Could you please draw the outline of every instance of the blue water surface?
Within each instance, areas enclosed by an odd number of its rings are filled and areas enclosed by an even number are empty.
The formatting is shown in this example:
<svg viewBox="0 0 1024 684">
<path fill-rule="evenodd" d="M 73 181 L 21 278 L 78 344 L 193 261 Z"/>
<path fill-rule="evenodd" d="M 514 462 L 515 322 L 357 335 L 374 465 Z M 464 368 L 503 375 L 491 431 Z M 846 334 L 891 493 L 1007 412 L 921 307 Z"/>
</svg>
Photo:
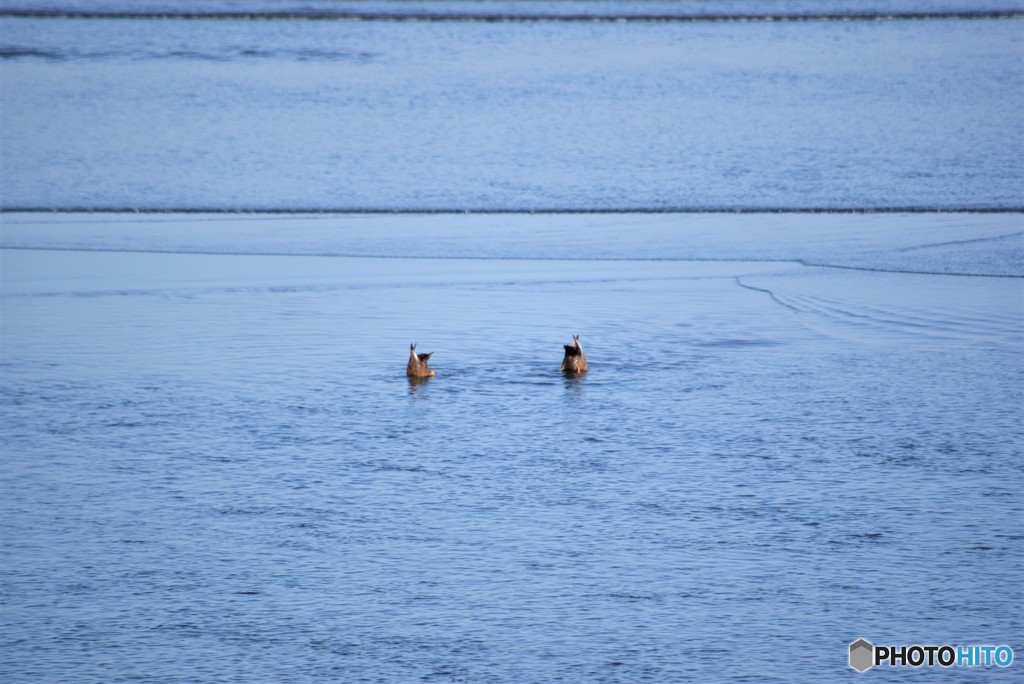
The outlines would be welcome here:
<svg viewBox="0 0 1024 684">
<path fill-rule="evenodd" d="M 1022 19 L 612 23 L 423 21 L 37 19 L 0 17 L 2 207 L 11 208 L 390 210 L 849 208 L 1019 208 L 1024 178 Z M 823 3 L 828 11 L 849 11 L 845 3 Z"/>
<path fill-rule="evenodd" d="M 1007 643 L 1020 650 L 1022 470 L 1022 282 L 1019 277 L 938 274 L 937 263 L 995 273 L 1013 271 L 1023 244 L 1018 215 L 509 217 L 490 225 L 486 217 L 52 217 L 4 216 L 2 327 L 3 645 L 0 670 L 10 681 L 333 681 L 356 682 L 803 681 L 846 677 L 846 644 L 862 636 L 878 643 Z M 590 237 L 635 234 L 635 253 L 660 244 L 664 257 L 607 258 Z M 584 378 L 560 375 L 561 346 L 579 333 L 591 367 Z M 428 352 L 438 377 L 414 385 L 403 376 L 409 342 Z M 929 677 L 984 682 L 1020 674 L 1014 671 L 928 672 Z M 474 228 L 502 231 L 492 242 L 461 237 Z M 945 247 L 907 244 L 915 236 L 936 235 Z M 879 681 L 904 681 L 907 671 L 871 672 Z M 763 238 L 764 226 L 788 238 L 773 245 Z M 335 255 L 306 255 L 312 243 Z"/>
<path fill-rule="evenodd" d="M 1019 681 L 1023 657 L 1024 498 L 1024 229 L 1022 200 L 1024 25 L 1013 2 L 416 2 L 11 2 L 0 5 L 0 357 L 0 680 L 7 682 L 600 682 Z M 852 671 L 847 646 L 860 637 L 879 644 L 1010 644 L 1017 656 L 1011 668 Z M 520 13 L 623 15 L 653 10 L 715 21 L 524 21 Z M 591 368 L 582 378 L 561 375 L 562 348 L 578 333 Z M 433 355 L 434 379 L 410 383 L 404 373 L 410 343 Z M 358 22 L 312 15 L 353 10 L 406 14 Z M 40 17 L 50 10 L 112 12 L 107 19 Z M 47 213 L 71 209 L 168 209 L 165 213 Z M 408 21 L 410 14 L 461 12 L 478 16 Z M 246 19 L 192 16 L 241 9 L 263 15 Z M 944 18 L 892 19 L 893 11 L 934 11 Z M 128 18 L 138 10 L 190 14 L 171 19 Z M 770 21 L 725 21 L 728 12 L 767 15 Z M 871 18 L 800 20 L 809 11 Z M 735 213 L 762 208 L 809 209 L 806 213 Z M 952 16 L 975 9 L 1011 18 Z M 650 213 L 671 207 L 719 213 Z"/>
</svg>

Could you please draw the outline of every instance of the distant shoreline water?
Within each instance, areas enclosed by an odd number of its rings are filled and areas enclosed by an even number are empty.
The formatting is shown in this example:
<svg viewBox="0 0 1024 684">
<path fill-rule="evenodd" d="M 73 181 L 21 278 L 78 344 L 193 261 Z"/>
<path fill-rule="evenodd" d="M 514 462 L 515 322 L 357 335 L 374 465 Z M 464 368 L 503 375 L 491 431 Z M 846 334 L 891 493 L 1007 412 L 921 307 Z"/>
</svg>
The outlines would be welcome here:
<svg viewBox="0 0 1024 684">
<path fill-rule="evenodd" d="M 525 3 L 366 3 L 376 22 L 311 21 L 351 16 L 365 6 L 253 2 L 240 7 L 209 0 L 180 9 L 154 1 L 138 6 L 107 0 L 82 13 L 62 0 L 40 1 L 20 10 L 53 18 L 7 20 L 0 62 L 6 84 L 2 212 L 353 214 L 386 215 L 672 214 L 1022 212 L 1020 94 L 1012 83 L 1019 66 L 1018 20 L 956 21 L 972 8 L 947 2 L 927 7 L 874 3 L 870 6 L 742 4 L 746 16 L 780 17 L 780 22 L 744 23 L 731 5 L 664 5 L 672 21 L 642 24 L 661 5 Z M 305 21 L 60 21 L 61 16 L 109 18 L 301 18 Z M 941 16 L 948 21 L 860 21 L 869 10 L 880 16 Z M 987 16 L 1024 15 L 1024 6 L 986 4 L 977 8 Z M 804 22 L 815 11 L 844 21 Z M 498 21 L 503 15 L 519 21 L 544 14 L 535 24 Z M 569 12 L 584 12 L 594 21 L 573 23 Z"/>
</svg>

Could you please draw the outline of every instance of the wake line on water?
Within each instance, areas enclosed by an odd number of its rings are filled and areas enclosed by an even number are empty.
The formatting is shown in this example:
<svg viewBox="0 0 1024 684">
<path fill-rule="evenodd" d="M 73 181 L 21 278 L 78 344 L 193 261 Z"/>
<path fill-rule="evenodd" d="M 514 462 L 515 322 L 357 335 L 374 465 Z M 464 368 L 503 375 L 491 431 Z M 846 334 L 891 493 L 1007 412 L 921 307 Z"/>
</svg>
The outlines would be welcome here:
<svg viewBox="0 0 1024 684">
<path fill-rule="evenodd" d="M 36 245 L 10 245 L 0 243 L 0 250 L 78 252 L 123 253 L 218 256 L 293 257 L 342 258 L 353 259 L 465 261 L 532 261 L 555 262 L 717 262 L 780 263 L 800 263 L 797 259 L 757 258 L 753 259 L 697 257 L 680 258 L 674 257 L 578 257 L 451 255 L 406 255 L 363 253 L 293 251 L 200 250 L 117 247 L 44 246 Z"/>
<path fill-rule="evenodd" d="M 877 267 L 834 264 L 824 262 L 816 262 L 803 259 L 796 260 L 801 266 L 843 270 L 897 274 L 918 275 L 967 277 L 1024 279 L 1024 275 L 1016 274 L 995 274 L 972 272 L 960 272 L 906 269 L 900 269 Z"/>
<path fill-rule="evenodd" d="M 897 249 L 898 252 L 906 252 L 937 247 L 952 246 L 958 246 L 986 242 L 1007 240 L 1013 238 L 1024 235 L 1024 231 L 1016 231 L 1011 233 L 995 236 L 957 240 L 923 244 L 900 248 Z"/>
<path fill-rule="evenodd" d="M 768 295 L 772 301 L 798 314 L 811 314 L 842 323 L 864 325 L 880 328 L 948 337 L 968 334 L 973 337 L 1019 335 L 1019 320 L 1015 317 L 992 316 L 984 317 L 960 314 L 955 316 L 931 314 L 919 310 L 884 308 L 845 301 L 798 295 L 779 296 L 770 288 L 753 286 L 743 282 L 743 276 L 735 276 L 734 281 L 739 287 Z M 790 303 L 787 299 L 792 299 L 795 303 Z"/>
<path fill-rule="evenodd" d="M 281 257 L 305 257 L 396 260 L 469 261 L 587 262 L 671 262 L 792 264 L 806 267 L 912 275 L 1024 279 L 1024 275 L 902 269 L 836 264 L 812 261 L 800 258 L 685 257 L 559 257 L 513 256 L 401 255 L 328 252 L 291 252 L 227 250 L 201 250 L 138 248 L 49 246 L 0 244 L 0 250 L 143 254 L 214 256 Z M 759 289 L 741 284 L 749 289 Z"/>
<path fill-rule="evenodd" d="M 795 312 L 799 312 L 798 308 L 782 300 L 770 289 L 752 286 L 742 282 L 742 276 L 736 276 L 734 280 L 736 284 L 745 289 L 767 294 L 775 302 Z"/>
<path fill-rule="evenodd" d="M 543 14 L 433 13 L 348 12 L 342 11 L 258 11 L 254 12 L 230 11 L 191 12 L 185 11 L 140 11 L 136 12 L 85 10 L 54 10 L 10 9 L 0 11 L 0 18 L 65 19 L 95 20 L 100 19 L 134 20 L 243 21 L 328 21 L 534 23 L 544 22 L 571 23 L 747 23 L 857 21 L 1015 19 L 1024 18 L 1024 11 L 1013 10 L 876 12 L 765 14 L 703 14 L 687 15 L 665 14 Z"/>
</svg>

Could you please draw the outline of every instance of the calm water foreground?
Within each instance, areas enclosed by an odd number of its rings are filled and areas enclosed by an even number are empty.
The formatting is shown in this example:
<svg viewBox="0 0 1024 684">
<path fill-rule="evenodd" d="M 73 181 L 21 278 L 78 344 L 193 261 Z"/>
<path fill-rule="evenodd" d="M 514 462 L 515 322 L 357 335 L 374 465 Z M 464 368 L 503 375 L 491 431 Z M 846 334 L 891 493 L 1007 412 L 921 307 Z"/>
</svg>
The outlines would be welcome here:
<svg viewBox="0 0 1024 684">
<path fill-rule="evenodd" d="M 907 680 L 909 671 L 852 672 L 846 665 L 847 644 L 861 636 L 879 643 L 1006 643 L 1021 657 L 1024 488 L 1021 227 L 1020 215 L 752 216 L 115 217 L 3 215 L 0 524 L 4 680 L 24 682 L 149 681 L 554 682 Z M 436 379 L 412 386 L 402 374 L 409 342 L 435 354 Z M 560 376 L 561 345 L 579 332 L 592 368 L 583 379 Z M 1009 681 L 1020 674 L 1017 661 L 1010 671 L 917 672 L 944 681 Z"/>
</svg>

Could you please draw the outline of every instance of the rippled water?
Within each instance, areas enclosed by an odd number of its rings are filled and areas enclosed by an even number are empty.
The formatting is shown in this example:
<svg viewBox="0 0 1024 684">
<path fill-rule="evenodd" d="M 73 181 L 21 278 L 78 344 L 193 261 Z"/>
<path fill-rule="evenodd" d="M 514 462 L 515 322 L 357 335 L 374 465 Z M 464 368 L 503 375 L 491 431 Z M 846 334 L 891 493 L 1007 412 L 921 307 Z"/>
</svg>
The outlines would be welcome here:
<svg viewBox="0 0 1024 684">
<path fill-rule="evenodd" d="M 1018 10 L 1017 19 L 718 22 L 563 22 L 236 20 L 147 20 L 124 18 L 125 2 L 99 3 L 118 19 L 0 18 L 2 204 L 6 208 L 91 208 L 355 210 L 360 209 L 480 209 L 1019 208 L 1024 148 L 1021 28 L 1024 6 L 1018 3 L 912 3 L 911 11 Z M 840 18 L 853 11 L 884 19 L 895 3 L 730 3 L 644 3 L 666 11 L 735 12 L 739 8 L 783 20 L 817 8 Z M 254 12 L 276 7 L 309 12 L 335 4 L 255 3 Z M 580 3 L 587 11 L 631 13 L 629 3 Z M 483 13 L 512 11 L 508 3 L 454 3 Z M 246 9 L 248 4 L 204 2 L 184 6 L 200 10 Z M 416 13 L 419 3 L 375 3 L 368 8 Z M 553 11 L 550 3 L 518 3 L 516 11 Z M 433 11 L 450 12 L 452 3 L 422 3 Z M 167 9 L 181 4 L 157 2 L 143 6 Z"/>
<path fill-rule="evenodd" d="M 906 2 L 418 2 L 29 0 L 0 6 L 0 681 L 9 682 L 804 682 L 856 677 L 846 664 L 849 642 L 1011 644 L 1018 657 L 1011 670 L 927 671 L 942 681 L 1016 681 L 1020 674 L 1024 561 L 1024 223 L 1020 209 L 1024 151 L 1021 2 Z M 563 344 L 579 333 L 591 370 L 576 379 L 559 373 Z M 404 373 L 409 343 L 431 353 L 436 378 L 411 384 Z M 173 213 L 43 213 L 74 208 L 169 208 Z M 993 209 L 987 213 L 893 213 L 898 208 Z M 863 676 L 896 683 L 914 675 L 882 668 Z M 767 207 L 805 209 L 807 213 L 730 213 Z M 721 213 L 654 213 L 665 208 L 716 209 Z M 372 22 L 340 19 L 351 11 L 374 14 Z M 890 212 L 831 214 L 833 208 Z"/>
<path fill-rule="evenodd" d="M 3 220 L 2 517 L 4 633 L 0 670 L 8 681 L 808 681 L 842 677 L 849 641 L 1007 643 L 1021 649 L 1022 469 L 1022 282 L 1019 278 L 919 274 L 973 252 L 972 271 L 1013 272 L 1022 248 L 1020 216 L 255 217 L 248 219 L 5 216 Z M 561 346 L 579 332 L 592 369 L 580 379 L 560 375 Z M 403 375 L 408 343 L 434 354 L 435 379 L 411 385 Z M 632 258 L 608 260 L 598 235 L 635 234 Z M 799 264 L 844 255 L 857 262 L 825 267 Z M 965 673 L 985 681 L 1019 675 L 1014 671 Z M 899 262 L 905 272 L 869 271 L 871 253 L 879 266 Z M 907 672 L 869 672 L 879 681 L 903 681 Z M 474 242 L 463 235 L 475 228 L 501 237 Z M 302 256 L 316 243 L 327 256 Z M 659 245 L 663 259 L 641 254 Z"/>
</svg>

